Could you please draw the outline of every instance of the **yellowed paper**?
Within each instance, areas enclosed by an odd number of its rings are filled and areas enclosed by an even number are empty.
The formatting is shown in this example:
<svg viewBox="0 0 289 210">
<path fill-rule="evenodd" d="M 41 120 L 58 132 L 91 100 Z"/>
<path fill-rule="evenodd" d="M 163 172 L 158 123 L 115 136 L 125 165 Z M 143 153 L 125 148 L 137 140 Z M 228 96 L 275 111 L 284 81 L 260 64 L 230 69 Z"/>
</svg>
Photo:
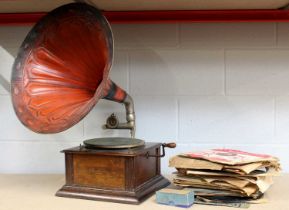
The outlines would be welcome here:
<svg viewBox="0 0 289 210">
<path fill-rule="evenodd" d="M 199 169 L 203 169 L 218 170 L 222 170 L 223 166 L 221 164 L 213 163 L 208 161 L 195 159 L 187 158 L 185 157 L 175 156 L 170 159 L 169 164 L 170 167 L 181 168 L 190 169 L 188 168 Z"/>
</svg>

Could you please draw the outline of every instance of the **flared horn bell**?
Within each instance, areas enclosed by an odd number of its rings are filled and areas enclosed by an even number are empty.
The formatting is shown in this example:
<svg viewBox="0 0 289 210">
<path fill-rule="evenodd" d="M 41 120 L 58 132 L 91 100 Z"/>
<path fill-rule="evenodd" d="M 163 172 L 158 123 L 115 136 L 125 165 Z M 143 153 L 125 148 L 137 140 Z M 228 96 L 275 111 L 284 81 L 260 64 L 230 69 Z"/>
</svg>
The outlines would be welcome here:
<svg viewBox="0 0 289 210">
<path fill-rule="evenodd" d="M 39 133 L 55 133 L 63 131 L 69 128 L 77 123 L 89 113 L 99 99 L 103 98 L 119 102 L 125 103 L 127 112 L 127 118 L 128 122 L 118 127 L 123 128 L 129 128 L 134 134 L 134 116 L 133 103 L 131 97 L 124 91 L 111 81 L 108 76 L 111 67 L 113 56 L 113 39 L 111 29 L 107 21 L 100 11 L 94 7 L 83 3 L 72 3 L 58 8 L 49 13 L 36 24 L 29 33 L 23 43 L 16 58 L 13 68 L 11 83 L 11 88 L 12 100 L 15 112 L 22 123 L 30 129 Z M 114 126 L 107 125 L 107 129 Z"/>
</svg>

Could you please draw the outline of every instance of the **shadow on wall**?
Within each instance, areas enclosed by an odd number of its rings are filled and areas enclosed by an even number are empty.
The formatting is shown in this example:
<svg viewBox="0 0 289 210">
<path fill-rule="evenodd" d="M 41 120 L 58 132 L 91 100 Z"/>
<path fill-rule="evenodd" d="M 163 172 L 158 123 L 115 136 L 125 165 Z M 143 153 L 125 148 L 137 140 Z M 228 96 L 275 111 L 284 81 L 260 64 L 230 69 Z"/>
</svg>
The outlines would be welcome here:
<svg viewBox="0 0 289 210">
<path fill-rule="evenodd" d="M 9 94 L 10 92 L 10 84 L 0 73 L 0 84 Z"/>
<path fill-rule="evenodd" d="M 173 69 L 168 66 L 168 63 L 158 50 L 148 49 L 143 50 L 130 50 L 130 92 L 135 101 L 136 121 L 137 128 L 136 131 L 136 136 L 147 141 L 153 141 L 160 142 L 161 137 L 160 133 L 164 132 L 166 137 L 170 139 L 176 139 L 176 134 L 174 128 L 176 128 L 175 120 L 176 118 L 175 108 L 176 104 L 175 97 L 173 96 L 178 87 L 177 86 Z M 164 123 L 165 118 L 168 122 Z M 163 125 L 168 123 L 168 126 Z"/>
<path fill-rule="evenodd" d="M 174 73 L 174 69 L 168 65 L 168 63 L 158 50 L 148 49 L 142 50 L 130 50 L 130 59 L 129 57 L 130 63 L 130 93 L 133 95 L 174 95 L 176 90 L 178 89 Z"/>
<path fill-rule="evenodd" d="M 10 93 L 10 77 L 12 70 L 12 66 L 15 58 L 18 52 L 19 47 L 29 31 L 31 27 L 23 26 L 1 26 L 0 29 L 0 86 L 4 88 L 4 90 Z"/>
<path fill-rule="evenodd" d="M 3 40 L 0 40 L 0 94 L 4 93 L 5 95 L 9 93 L 10 93 L 10 79 L 12 71 L 12 67 L 14 60 L 16 56 L 13 56 L 12 53 L 11 53 L 2 47 L 2 44 Z M 3 89 L 4 91 L 4 92 L 2 91 Z M 9 49 L 8 47 L 7 49 Z"/>
<path fill-rule="evenodd" d="M 10 90 L 10 77 L 12 70 L 12 66 L 15 58 L 18 52 L 19 47 L 29 31 L 31 27 L 23 26 L 1 26 L 0 29 L 0 86 L 4 88 L 9 94 Z"/>
</svg>

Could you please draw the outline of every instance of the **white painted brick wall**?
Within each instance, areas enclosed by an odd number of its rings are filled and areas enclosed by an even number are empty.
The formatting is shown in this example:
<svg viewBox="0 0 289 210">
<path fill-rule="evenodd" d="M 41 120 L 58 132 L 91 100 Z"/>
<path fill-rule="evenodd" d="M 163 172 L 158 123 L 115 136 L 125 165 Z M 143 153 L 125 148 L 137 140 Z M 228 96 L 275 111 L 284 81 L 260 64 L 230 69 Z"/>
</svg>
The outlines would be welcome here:
<svg viewBox="0 0 289 210">
<path fill-rule="evenodd" d="M 134 96 L 137 119 L 137 137 L 154 142 L 176 141 L 178 147 L 174 150 L 167 150 L 168 155 L 164 158 L 162 168 L 165 174 L 174 170 L 168 168 L 168 156 L 195 149 L 203 149 L 221 147 L 240 149 L 276 155 L 282 160 L 284 170 L 289 173 L 289 23 L 207 23 L 201 24 L 185 23 L 183 24 L 138 24 L 112 25 L 115 39 L 115 58 L 111 74 L 111 78 Z M 18 48 L 30 27 L 2 27 L 0 29 L 0 83 L 6 87 L 0 86 L 0 173 L 64 173 L 64 155 L 58 152 L 62 149 L 77 145 L 87 138 L 106 136 L 128 136 L 128 131 L 120 131 L 102 130 L 101 126 L 109 114 L 113 112 L 119 115 L 121 119 L 125 119 L 123 106 L 107 101 L 101 101 L 85 119 L 77 125 L 65 132 L 53 135 L 44 135 L 36 134 L 23 127 L 14 114 L 5 80 L 9 81 L 12 64 Z"/>
</svg>

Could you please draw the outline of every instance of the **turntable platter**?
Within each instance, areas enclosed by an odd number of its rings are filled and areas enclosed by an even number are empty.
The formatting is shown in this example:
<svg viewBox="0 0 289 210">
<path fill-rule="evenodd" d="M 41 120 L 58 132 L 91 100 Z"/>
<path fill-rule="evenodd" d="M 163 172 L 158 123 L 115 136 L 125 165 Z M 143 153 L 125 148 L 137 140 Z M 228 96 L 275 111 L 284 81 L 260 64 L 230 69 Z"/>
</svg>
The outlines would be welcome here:
<svg viewBox="0 0 289 210">
<path fill-rule="evenodd" d="M 93 149 L 125 149 L 143 146 L 146 143 L 142 140 L 133 138 L 112 137 L 108 137 L 106 138 L 97 138 L 86 140 L 83 142 L 85 146 L 85 147 Z"/>
</svg>

